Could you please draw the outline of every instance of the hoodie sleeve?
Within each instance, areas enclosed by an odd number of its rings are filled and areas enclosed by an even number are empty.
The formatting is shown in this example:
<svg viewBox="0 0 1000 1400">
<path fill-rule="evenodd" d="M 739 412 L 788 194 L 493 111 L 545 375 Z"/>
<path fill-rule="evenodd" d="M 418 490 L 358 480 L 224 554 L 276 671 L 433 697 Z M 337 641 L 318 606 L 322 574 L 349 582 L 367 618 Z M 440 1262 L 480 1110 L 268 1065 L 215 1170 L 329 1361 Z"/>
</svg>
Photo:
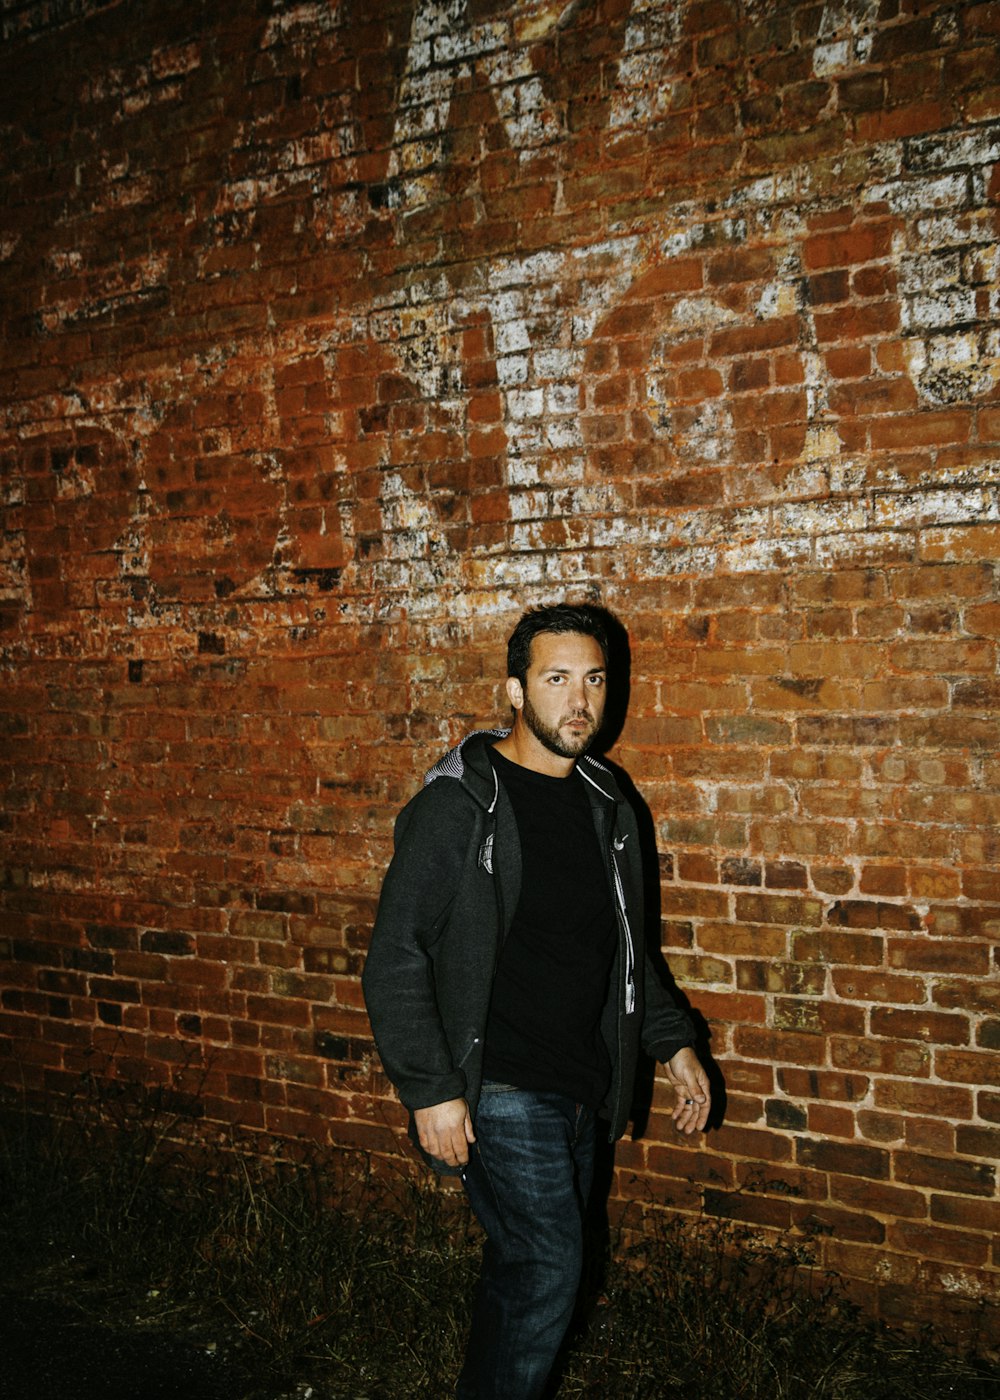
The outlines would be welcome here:
<svg viewBox="0 0 1000 1400">
<path fill-rule="evenodd" d="M 457 782 L 443 777 L 422 790 L 400 813 L 394 832 L 394 854 L 384 881 L 363 976 L 363 991 L 379 1055 L 405 1106 L 412 1110 L 465 1095 L 466 1077 L 453 1058 L 440 1013 L 435 982 L 435 948 L 446 926 L 476 826 L 471 813 L 472 801 Z"/>
<path fill-rule="evenodd" d="M 645 957 L 645 1009 L 642 1032 L 642 1045 L 647 1054 L 662 1063 L 668 1062 L 682 1047 L 694 1045 L 696 1038 L 694 1025 L 688 1013 L 678 1006 L 668 988 L 664 986 L 647 953 Z"/>
<path fill-rule="evenodd" d="M 626 801 L 618 805 L 616 849 L 624 852 L 624 870 L 628 876 L 627 904 L 634 922 L 633 934 L 643 940 L 643 949 L 639 957 L 636 972 L 643 988 L 643 1011 L 640 1036 L 640 1043 L 646 1054 L 665 1064 L 683 1047 L 695 1044 L 696 1036 L 694 1024 L 687 1012 L 680 1007 L 646 946 L 645 910 L 643 896 L 643 859 L 635 813 Z"/>
</svg>

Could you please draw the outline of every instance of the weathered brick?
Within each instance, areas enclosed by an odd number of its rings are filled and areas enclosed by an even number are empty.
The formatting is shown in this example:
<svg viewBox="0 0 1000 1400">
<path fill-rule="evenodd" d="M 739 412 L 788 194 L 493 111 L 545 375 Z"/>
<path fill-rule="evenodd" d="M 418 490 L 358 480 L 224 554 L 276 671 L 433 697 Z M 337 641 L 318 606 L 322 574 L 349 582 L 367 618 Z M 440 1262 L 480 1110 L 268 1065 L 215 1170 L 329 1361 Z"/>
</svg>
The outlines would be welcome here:
<svg viewBox="0 0 1000 1400">
<path fill-rule="evenodd" d="M 900 976 L 882 972 L 868 972 L 858 969 L 838 969 L 833 971 L 833 985 L 838 996 L 873 1003 L 891 1003 L 918 1004 L 926 1001 L 928 994 L 927 986 L 922 978 Z"/>
<path fill-rule="evenodd" d="M 808 999 L 775 997 L 771 1022 L 777 1027 L 823 1035 L 837 1034 L 858 1035 L 865 1033 L 865 1013 L 861 1008 L 813 998 Z"/>
<path fill-rule="evenodd" d="M 804 247 L 804 260 L 807 268 L 842 266 L 852 267 L 872 260 L 886 258 L 891 246 L 892 227 L 889 221 L 861 223 L 852 228 L 814 235 L 806 240 Z"/>
<path fill-rule="evenodd" d="M 970 1032 L 968 1017 L 925 1010 L 919 1011 L 877 1007 L 870 1012 L 870 1025 L 872 1035 L 919 1040 L 932 1044 L 960 1045 L 969 1044 Z"/>
<path fill-rule="evenodd" d="M 976 1267 L 987 1263 L 989 1247 L 986 1238 L 971 1236 L 966 1232 L 907 1221 L 897 1223 L 889 1228 L 889 1242 L 904 1252 L 911 1252 L 923 1259 L 937 1259 Z"/>
<path fill-rule="evenodd" d="M 908 1184 L 930 1188 L 937 1191 L 976 1196 L 993 1196 L 995 1188 L 996 1169 L 992 1164 L 970 1162 L 951 1157 L 938 1157 L 915 1153 L 897 1152 L 894 1159 L 896 1180 Z"/>
<path fill-rule="evenodd" d="M 1000 1201 L 988 1202 L 981 1199 L 961 1196 L 932 1194 L 930 1198 L 930 1219 L 945 1225 L 956 1226 L 968 1230 L 996 1235 L 1000 1232 Z"/>
<path fill-rule="evenodd" d="M 986 976 L 989 968 L 988 950 L 984 944 L 954 939 L 943 940 L 891 938 L 888 943 L 887 960 L 892 968 L 906 971 L 936 973 L 964 973 L 971 976 Z"/>
<path fill-rule="evenodd" d="M 813 926 L 819 923 L 822 915 L 822 908 L 819 902 L 812 898 L 781 895 L 764 895 L 738 894 L 736 898 L 736 918 L 747 923 L 778 924 Z"/>
<path fill-rule="evenodd" d="M 884 961 L 885 941 L 881 935 L 827 930 L 815 932 L 794 932 L 792 939 L 792 948 L 796 961 L 815 962 L 852 967 L 880 967 Z"/>
<path fill-rule="evenodd" d="M 740 959 L 736 965 L 736 983 L 741 989 L 751 991 L 782 992 L 819 996 L 824 993 L 826 982 L 826 969 L 814 965 L 773 961 L 761 961 Z"/>
<path fill-rule="evenodd" d="M 830 1058 L 835 1068 L 871 1074 L 899 1075 L 911 1079 L 923 1079 L 929 1077 L 931 1069 L 931 1053 L 922 1045 L 865 1039 L 835 1038 L 830 1045 Z"/>
<path fill-rule="evenodd" d="M 778 1073 L 779 1086 L 790 1096 L 836 1100 L 847 1102 L 859 1102 L 867 1096 L 870 1082 L 865 1076 L 836 1074 L 828 1071 L 782 1067 Z"/>
<path fill-rule="evenodd" d="M 821 1065 L 825 1060 L 826 1047 L 821 1038 L 786 1030 L 771 1030 L 748 1026 L 740 1026 L 733 1032 L 733 1045 L 738 1054 L 776 1064 Z"/>
<path fill-rule="evenodd" d="M 28 1045 L 22 1062 L 35 1089 L 65 1093 L 97 1049 L 155 1084 L 181 1072 L 178 1047 L 232 1056 L 202 1096 L 209 1122 L 393 1151 L 405 1116 L 377 1068 L 360 1088 L 357 1067 L 373 1054 L 358 985 L 394 818 L 425 769 L 471 728 L 504 720 L 502 644 L 520 608 L 563 595 L 598 597 L 620 614 L 630 642 L 630 697 L 615 757 L 630 771 L 649 808 L 666 934 L 680 988 L 707 1017 L 730 1095 L 725 1150 L 678 1144 L 659 1086 L 646 1143 L 626 1159 L 693 1211 L 703 1156 L 712 1213 L 812 1232 L 850 1295 L 891 1317 L 947 1316 L 996 1282 L 986 1225 L 939 1203 L 926 1235 L 893 1227 L 927 1222 L 923 1202 L 980 1202 L 982 1193 L 905 1182 L 894 1156 L 983 1165 L 1000 1115 L 991 1057 L 999 1045 L 994 956 L 999 902 L 995 480 L 1000 411 L 990 402 L 991 238 L 1000 182 L 986 127 L 1000 115 L 994 6 L 964 6 L 954 24 L 917 7 L 882 6 L 845 66 L 826 32 L 822 5 L 757 6 L 749 22 L 727 3 L 688 4 L 677 41 L 660 0 L 635 13 L 576 6 L 555 29 L 543 13 L 509 20 L 524 75 L 512 70 L 497 29 L 470 10 L 453 17 L 446 45 L 379 18 L 324 30 L 319 6 L 263 50 L 250 25 L 226 30 L 226 65 L 196 83 L 192 54 L 210 51 L 223 21 L 210 8 L 179 0 L 170 32 L 151 16 L 23 6 L 4 21 L 12 141 L 0 176 L 12 252 L 0 262 L 10 430 L 1 447 L 6 533 L 0 542 L 1 1033 Z M 776 1160 L 792 1137 L 890 1155 L 890 1180 Z M 130 164 L 68 161 L 50 56 L 78 90 L 72 142 Z M 147 71 L 170 107 L 147 121 L 145 87 L 116 93 L 121 74 Z M 185 208 L 185 221 L 151 221 L 146 181 L 160 209 Z M 615 1190 L 630 1200 L 646 1189 L 619 1169 Z M 342 142 L 321 114 L 336 109 L 353 134 Z"/>
<path fill-rule="evenodd" d="M 906 1119 L 900 1115 L 861 1109 L 857 1114 L 859 1134 L 869 1142 L 899 1143 L 905 1140 Z"/>
<path fill-rule="evenodd" d="M 704 1210 L 707 1215 L 781 1229 L 788 1229 L 793 1222 L 791 1203 L 784 1199 L 747 1193 L 729 1192 L 713 1186 L 706 1189 L 703 1196 Z"/>
<path fill-rule="evenodd" d="M 765 1004 L 762 997 L 743 995 L 733 991 L 714 992 L 704 989 L 699 992 L 699 1006 L 703 1015 L 714 1022 L 762 1024 L 765 1017 Z"/>
<path fill-rule="evenodd" d="M 886 1236 L 886 1228 L 883 1222 L 870 1214 L 856 1209 L 841 1209 L 828 1205 L 807 1206 L 795 1204 L 792 1214 L 794 1226 L 804 1233 L 813 1237 L 836 1236 L 838 1240 L 879 1243 L 883 1242 Z"/>
<path fill-rule="evenodd" d="M 940 1118 L 967 1119 L 971 1116 L 972 1098 L 970 1091 L 939 1084 L 898 1079 L 876 1081 L 874 1093 L 875 1104 L 881 1108 L 887 1108 L 906 1113 L 933 1114 Z"/>
<path fill-rule="evenodd" d="M 996 1159 L 1000 1154 L 1000 1130 L 978 1126 L 960 1125 L 956 1131 L 956 1148 L 960 1154 Z"/>
<path fill-rule="evenodd" d="M 804 1165 L 835 1173 L 840 1175 L 885 1180 L 889 1177 L 890 1155 L 885 1149 L 855 1144 L 832 1142 L 802 1137 L 795 1140 L 796 1161 Z"/>
</svg>

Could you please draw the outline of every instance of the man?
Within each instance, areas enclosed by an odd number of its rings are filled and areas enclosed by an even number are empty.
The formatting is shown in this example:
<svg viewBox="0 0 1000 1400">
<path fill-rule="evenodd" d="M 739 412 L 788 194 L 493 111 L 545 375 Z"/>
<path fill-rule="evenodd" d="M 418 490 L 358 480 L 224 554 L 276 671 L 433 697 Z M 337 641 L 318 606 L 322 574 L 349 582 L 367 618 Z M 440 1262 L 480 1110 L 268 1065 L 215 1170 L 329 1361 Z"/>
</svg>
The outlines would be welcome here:
<svg viewBox="0 0 1000 1400">
<path fill-rule="evenodd" d="M 705 1127 L 710 1105 L 708 1078 L 692 1049 L 692 1024 L 647 970 L 643 942 L 641 861 L 636 823 L 607 766 L 586 755 L 599 731 L 606 705 L 608 646 L 603 615 L 595 608 L 561 604 L 525 612 L 509 639 L 507 693 L 514 714 L 511 730 L 476 731 L 430 770 L 423 789 L 400 814 L 362 983 L 382 1063 L 411 1115 L 411 1128 L 424 1154 L 439 1171 L 458 1171 L 487 1238 L 466 1358 L 456 1393 L 462 1400 L 532 1400 L 541 1395 L 573 1313 L 582 1263 L 582 1213 L 592 1179 L 596 1117 L 613 1142 L 625 1130 L 639 1045 L 663 1062 L 676 1094 L 673 1122 L 687 1134 Z"/>
</svg>

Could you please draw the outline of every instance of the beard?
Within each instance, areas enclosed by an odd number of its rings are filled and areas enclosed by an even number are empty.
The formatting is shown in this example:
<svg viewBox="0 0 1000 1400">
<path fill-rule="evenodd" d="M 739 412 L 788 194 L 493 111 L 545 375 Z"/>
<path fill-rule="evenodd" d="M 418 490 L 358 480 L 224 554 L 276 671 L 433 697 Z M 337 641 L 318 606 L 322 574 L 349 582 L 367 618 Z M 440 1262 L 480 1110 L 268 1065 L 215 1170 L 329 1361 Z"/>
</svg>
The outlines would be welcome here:
<svg viewBox="0 0 1000 1400">
<path fill-rule="evenodd" d="M 598 726 L 590 712 L 579 716 L 567 716 L 562 723 L 578 718 L 586 720 L 590 727 L 588 731 L 565 739 L 557 727 L 547 725 L 540 717 L 525 693 L 521 714 L 526 727 L 545 748 L 554 754 L 567 759 L 575 759 L 584 753 L 590 746 L 597 734 Z"/>
</svg>

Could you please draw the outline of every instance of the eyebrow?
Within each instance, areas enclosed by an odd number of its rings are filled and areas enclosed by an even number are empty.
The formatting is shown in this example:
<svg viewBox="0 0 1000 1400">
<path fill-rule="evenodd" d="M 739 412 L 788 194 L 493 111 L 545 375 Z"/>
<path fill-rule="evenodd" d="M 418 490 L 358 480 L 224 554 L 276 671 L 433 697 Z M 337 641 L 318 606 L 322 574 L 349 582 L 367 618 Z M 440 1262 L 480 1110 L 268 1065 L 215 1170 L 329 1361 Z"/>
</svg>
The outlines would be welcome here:
<svg viewBox="0 0 1000 1400">
<path fill-rule="evenodd" d="M 571 674 L 573 668 L 552 666 L 542 669 L 541 675 L 548 675 L 555 674 L 566 675 Z M 603 666 L 589 668 L 584 673 L 585 675 L 606 674 L 607 668 Z"/>
</svg>

